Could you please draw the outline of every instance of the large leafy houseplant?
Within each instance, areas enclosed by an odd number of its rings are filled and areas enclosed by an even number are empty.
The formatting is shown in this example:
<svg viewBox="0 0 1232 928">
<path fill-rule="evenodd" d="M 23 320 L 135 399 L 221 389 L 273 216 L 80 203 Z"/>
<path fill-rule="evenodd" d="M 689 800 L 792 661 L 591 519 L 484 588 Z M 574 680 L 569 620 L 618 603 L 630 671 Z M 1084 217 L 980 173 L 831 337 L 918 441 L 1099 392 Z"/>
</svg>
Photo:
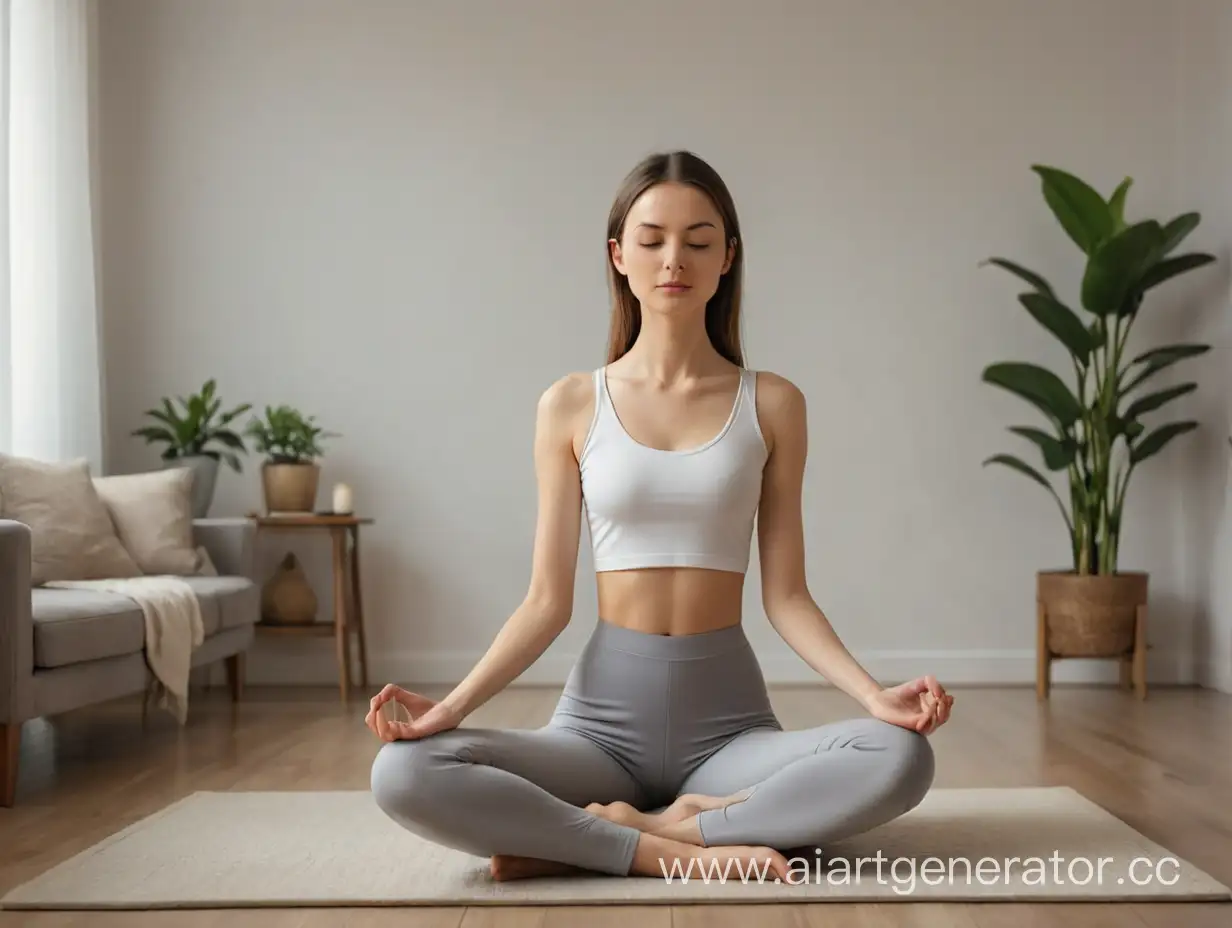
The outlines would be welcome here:
<svg viewBox="0 0 1232 928">
<path fill-rule="evenodd" d="M 205 517 L 212 502 L 219 464 L 224 461 L 238 474 L 242 469 L 240 455 L 246 452 L 244 441 L 232 426 L 233 421 L 251 408 L 251 404 L 243 403 L 223 412 L 215 378 L 205 382 L 201 390 L 186 397 L 177 395 L 178 408 L 168 396 L 163 398 L 160 406 L 147 410 L 145 415 L 156 422 L 134 430 L 131 435 L 145 439 L 146 443 L 164 445 L 160 457 L 165 467 L 187 467 L 193 471 L 192 507 L 194 517 Z"/>
<path fill-rule="evenodd" d="M 1003 360 L 985 368 L 982 380 L 1017 395 L 1042 413 L 1048 428 L 1017 424 L 1009 430 L 1037 447 L 1044 471 L 1013 454 L 994 454 L 983 463 L 1005 465 L 1039 483 L 1055 498 L 1069 534 L 1071 565 L 1066 569 L 1036 571 L 1036 695 L 1042 700 L 1049 695 L 1052 659 L 1059 657 L 1107 657 L 1120 662 L 1122 686 L 1132 685 L 1141 700 L 1146 694 L 1148 572 L 1120 570 L 1118 563 L 1126 497 L 1135 471 L 1179 436 L 1198 428 L 1191 418 L 1148 424 L 1154 413 L 1196 389 L 1196 383 L 1184 382 L 1151 390 L 1151 378 L 1174 365 L 1210 350 L 1208 345 L 1180 341 L 1131 351 L 1128 341 L 1150 292 L 1167 281 L 1214 261 L 1212 254 L 1176 251 L 1201 220 L 1197 212 L 1185 212 L 1167 221 L 1126 219 L 1125 206 L 1132 180 L 1126 177 L 1106 199 L 1086 181 L 1058 168 L 1034 164 L 1048 208 L 1084 258 L 1081 281 L 1075 298 L 1064 299 L 1042 274 L 1006 258 L 992 257 L 985 262 L 1004 268 L 1031 286 L 1017 300 L 1068 351 L 1070 376 L 1066 379 L 1039 364 Z M 1052 485 L 1051 474 L 1063 474 L 1068 506 Z"/>
<path fill-rule="evenodd" d="M 222 401 L 218 396 L 216 380 L 210 378 L 198 393 L 177 397 L 178 410 L 169 397 L 163 397 L 161 406 L 147 410 L 145 415 L 159 423 L 134 430 L 132 435 L 146 439 L 147 444 L 165 444 L 160 456 L 164 462 L 199 456 L 225 461 L 237 473 L 243 469 L 238 454 L 246 451 L 243 440 L 230 425 L 236 418 L 251 409 L 251 404 L 245 403 L 221 413 Z"/>
<path fill-rule="evenodd" d="M 1197 212 L 1185 212 L 1165 222 L 1154 219 L 1126 220 L 1125 209 L 1132 178 L 1125 178 L 1107 199 L 1078 177 L 1054 167 L 1035 165 L 1047 206 L 1083 256 L 1085 264 L 1076 301 L 1063 299 L 1043 275 L 1000 256 L 984 262 L 1004 268 L 1031 286 L 1017 298 L 1024 308 L 1068 350 L 1070 365 L 1068 380 L 1038 364 L 1019 361 L 994 362 L 984 370 L 982 380 L 1019 396 L 1042 413 L 1049 430 L 1022 424 L 1009 429 L 1036 446 L 1045 471 L 1063 475 L 1068 507 L 1045 474 L 1014 454 L 994 454 L 983 463 L 1006 465 L 1042 485 L 1056 500 L 1069 533 L 1073 571 L 1079 575 L 1116 575 L 1126 495 L 1134 472 L 1175 438 L 1198 427 L 1194 420 L 1180 419 L 1148 426 L 1149 415 L 1197 388 L 1189 381 L 1147 392 L 1156 374 L 1210 349 L 1206 344 L 1170 343 L 1130 352 L 1128 342 L 1149 293 L 1164 282 L 1214 261 L 1212 254 L 1176 251 L 1201 220 Z"/>
</svg>

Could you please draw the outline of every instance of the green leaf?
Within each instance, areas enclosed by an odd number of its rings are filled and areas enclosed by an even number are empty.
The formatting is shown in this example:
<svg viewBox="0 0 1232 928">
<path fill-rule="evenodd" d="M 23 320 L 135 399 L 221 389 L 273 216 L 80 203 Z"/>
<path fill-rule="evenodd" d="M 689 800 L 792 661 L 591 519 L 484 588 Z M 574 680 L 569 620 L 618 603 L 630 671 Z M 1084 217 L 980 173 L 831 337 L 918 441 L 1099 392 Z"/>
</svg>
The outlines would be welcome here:
<svg viewBox="0 0 1232 928">
<path fill-rule="evenodd" d="M 1163 240 L 1163 233 L 1158 221 L 1148 220 L 1127 227 L 1099 245 L 1087 263 L 1081 286 L 1081 300 L 1084 307 L 1096 315 L 1105 316 L 1119 312 L 1136 287 L 1152 256 Z"/>
<path fill-rule="evenodd" d="M 1210 350 L 1210 345 L 1182 343 L 1159 346 L 1142 353 L 1131 360 L 1123 373 L 1128 375 L 1137 365 L 1142 365 L 1142 369 L 1135 378 L 1123 387 L 1121 391 L 1122 395 L 1129 393 L 1134 387 L 1155 373 L 1185 359 L 1200 355 Z"/>
<path fill-rule="evenodd" d="M 1074 461 L 1076 454 L 1076 445 L 1068 441 L 1063 443 L 1053 436 L 1036 428 L 1025 426 L 1010 427 L 1010 431 L 1032 441 L 1040 448 L 1045 461 L 1045 465 L 1049 470 L 1056 471 L 1067 468 Z"/>
<path fill-rule="evenodd" d="M 1173 277 L 1213 262 L 1216 260 L 1214 256 L 1206 253 L 1191 253 L 1163 259 L 1146 270 L 1139 285 L 1142 290 L 1147 290 Z"/>
<path fill-rule="evenodd" d="M 179 419 L 173 414 L 169 414 L 163 410 L 159 409 L 147 410 L 146 415 L 164 423 L 172 430 L 178 429 Z"/>
<path fill-rule="evenodd" d="M 1073 523 L 1060 497 L 1054 488 L 1045 477 L 1032 467 L 1017 457 L 1009 454 L 996 454 L 986 459 L 983 463 L 985 467 L 991 464 L 1000 464 L 1025 475 L 1045 488 L 1055 500 L 1068 529 L 1073 535 Z"/>
<path fill-rule="evenodd" d="M 1174 438 L 1182 434 L 1192 431 L 1198 427 L 1198 422 L 1190 420 L 1170 423 L 1159 428 L 1152 432 L 1132 447 L 1130 457 L 1131 463 L 1137 465 L 1160 451 Z"/>
<path fill-rule="evenodd" d="M 229 424 L 240 415 L 252 409 L 251 404 L 245 403 L 222 415 L 219 420 L 219 426 L 225 426 Z"/>
<path fill-rule="evenodd" d="M 1078 358 L 1084 366 L 1089 360 L 1090 355 L 1099 343 L 1075 313 L 1067 306 L 1053 297 L 1042 293 L 1022 293 L 1019 299 L 1031 315 L 1062 342 L 1074 356 Z"/>
<path fill-rule="evenodd" d="M 1113 233 L 1125 228 L 1124 211 L 1127 195 L 1132 183 L 1132 178 L 1127 176 L 1117 187 L 1109 199 L 1108 204 L 1112 220 L 1112 229 Z"/>
<path fill-rule="evenodd" d="M 174 445 L 175 437 L 169 430 L 156 426 L 149 426 L 134 430 L 131 434 L 135 437 L 140 437 L 145 438 L 148 443 L 159 441 Z"/>
<path fill-rule="evenodd" d="M 1131 360 L 1130 365 L 1142 363 L 1157 370 L 1183 359 L 1199 355 L 1209 350 L 1211 346 L 1198 343 L 1177 343 L 1154 347 L 1140 354 Z"/>
<path fill-rule="evenodd" d="M 1113 215 L 1103 197 L 1089 185 L 1072 174 L 1056 168 L 1034 164 L 1032 168 L 1041 178 L 1043 195 L 1047 204 L 1064 230 L 1085 254 L 1090 254 L 1113 232 Z"/>
<path fill-rule="evenodd" d="M 1189 212 L 1177 216 L 1163 227 L 1163 238 L 1161 256 L 1171 253 L 1199 224 L 1201 220 L 1200 214 L 1196 212 Z"/>
<path fill-rule="evenodd" d="M 213 433 L 213 438 L 230 448 L 241 451 L 246 449 L 242 440 L 235 432 L 228 429 L 220 429 Z"/>
<path fill-rule="evenodd" d="M 991 365 L 985 369 L 982 380 L 1003 388 L 1021 397 L 1039 408 L 1063 429 L 1067 429 L 1082 416 L 1083 408 L 1069 388 L 1051 371 L 1033 364 L 1021 362 L 1002 362 Z"/>
<path fill-rule="evenodd" d="M 981 266 L 989 264 L 998 266 L 1014 274 L 1033 286 L 1037 291 L 1051 296 L 1055 295 L 1053 289 L 1047 280 L 1037 273 L 1007 259 L 999 257 L 993 257 L 981 262 Z"/>
<path fill-rule="evenodd" d="M 1174 399 L 1192 392 L 1197 389 L 1197 384 L 1190 382 L 1158 391 L 1140 398 L 1131 404 L 1124 414 L 1124 418 L 1130 420 L 1136 419 L 1146 413 L 1155 410 Z"/>
<path fill-rule="evenodd" d="M 1001 464 L 1024 474 L 1049 490 L 1054 489 L 1049 481 L 1035 469 L 1017 457 L 1009 454 L 997 454 L 990 457 L 983 462 L 984 466 L 995 463 Z"/>
</svg>

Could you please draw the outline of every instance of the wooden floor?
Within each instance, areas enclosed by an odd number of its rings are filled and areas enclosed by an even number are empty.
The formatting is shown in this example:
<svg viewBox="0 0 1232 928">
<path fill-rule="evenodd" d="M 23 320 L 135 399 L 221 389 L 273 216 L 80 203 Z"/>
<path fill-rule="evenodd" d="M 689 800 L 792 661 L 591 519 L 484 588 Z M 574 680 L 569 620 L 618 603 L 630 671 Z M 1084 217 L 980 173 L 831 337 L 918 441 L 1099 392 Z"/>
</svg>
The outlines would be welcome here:
<svg viewBox="0 0 1232 928">
<path fill-rule="evenodd" d="M 122 827 L 197 789 L 367 788 L 370 763 L 380 744 L 362 725 L 367 696 L 362 693 L 344 710 L 333 688 L 299 690 L 249 687 L 237 708 L 221 688 L 194 693 L 192 723 L 182 732 L 160 714 L 143 731 L 138 701 L 123 701 L 25 725 L 17 805 L 0 811 L 0 894 Z M 1048 703 L 1039 705 L 1031 688 L 957 689 L 953 719 L 934 737 L 938 787 L 1065 785 L 1074 787 L 1151 838 L 1232 885 L 1232 697 L 1202 690 L 1154 688 L 1145 704 L 1111 689 L 1057 687 Z M 680 928 L 756 924 L 765 928 L 931 926 L 997 928 L 1034 925 L 1176 928 L 1232 925 L 1232 905 L 1215 903 L 1073 904 L 947 904 L 895 901 L 879 905 L 823 903 L 808 905 L 493 908 L 387 908 L 85 913 L 0 912 L 0 926 L 220 926 L 457 928 L 549 926 Z M 515 687 L 499 695 L 465 724 L 533 727 L 547 721 L 560 689 Z M 853 704 L 833 689 L 776 686 L 772 693 L 776 710 L 787 727 L 813 725 L 852 714 Z"/>
</svg>

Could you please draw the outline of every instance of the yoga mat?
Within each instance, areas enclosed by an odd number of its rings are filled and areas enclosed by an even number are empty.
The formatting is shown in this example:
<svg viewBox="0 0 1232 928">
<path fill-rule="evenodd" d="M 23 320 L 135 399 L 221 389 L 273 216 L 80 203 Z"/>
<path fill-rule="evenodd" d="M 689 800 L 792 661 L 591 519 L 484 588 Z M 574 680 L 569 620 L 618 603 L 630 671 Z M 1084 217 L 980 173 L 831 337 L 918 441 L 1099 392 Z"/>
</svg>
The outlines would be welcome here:
<svg viewBox="0 0 1232 928">
<path fill-rule="evenodd" d="M 400 829 L 376 808 L 368 791 L 196 792 L 135 823 L 9 892 L 0 903 L 6 909 L 124 909 L 364 905 L 580 905 L 857 901 L 1223 900 L 1232 898 L 1228 886 L 1144 836 L 1069 787 L 934 789 L 917 808 L 896 820 L 818 853 L 813 848 L 794 852 L 792 879 L 779 885 L 734 871 L 642 877 L 588 875 L 494 882 L 484 859 L 442 848 Z"/>
</svg>

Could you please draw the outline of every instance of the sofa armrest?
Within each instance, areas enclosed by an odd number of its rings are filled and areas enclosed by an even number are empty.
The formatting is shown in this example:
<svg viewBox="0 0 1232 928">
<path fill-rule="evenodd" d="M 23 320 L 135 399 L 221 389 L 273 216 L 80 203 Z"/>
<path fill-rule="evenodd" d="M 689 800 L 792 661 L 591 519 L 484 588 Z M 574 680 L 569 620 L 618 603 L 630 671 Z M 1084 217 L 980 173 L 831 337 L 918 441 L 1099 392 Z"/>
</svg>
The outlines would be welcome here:
<svg viewBox="0 0 1232 928">
<path fill-rule="evenodd" d="M 0 519 L 0 723 L 21 723 L 29 717 L 33 707 L 33 626 L 31 608 L 32 531 L 25 523 Z"/>
<path fill-rule="evenodd" d="M 193 520 L 194 543 L 205 548 L 218 573 L 222 575 L 245 577 L 256 582 L 255 557 L 255 523 L 246 518 L 203 518 Z"/>
</svg>

